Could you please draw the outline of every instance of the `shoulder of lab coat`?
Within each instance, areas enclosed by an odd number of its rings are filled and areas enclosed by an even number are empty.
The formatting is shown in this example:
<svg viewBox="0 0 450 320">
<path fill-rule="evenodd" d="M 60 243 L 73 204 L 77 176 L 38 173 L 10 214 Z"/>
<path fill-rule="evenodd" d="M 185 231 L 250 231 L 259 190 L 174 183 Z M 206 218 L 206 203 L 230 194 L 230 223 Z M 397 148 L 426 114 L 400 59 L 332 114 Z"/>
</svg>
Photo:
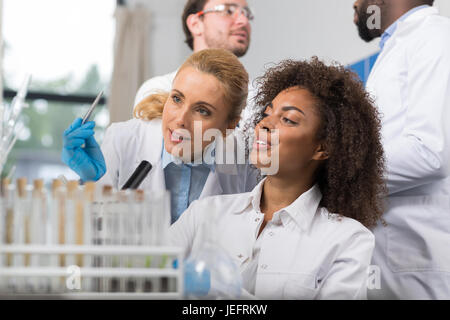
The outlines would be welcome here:
<svg viewBox="0 0 450 320">
<path fill-rule="evenodd" d="M 154 119 L 150 121 L 146 121 L 138 119 L 131 119 L 131 120 L 111 124 L 106 131 L 101 149 L 105 159 L 107 171 L 105 175 L 99 181 L 100 184 L 109 184 L 116 188 L 130 175 L 137 166 L 141 160 L 145 159 L 154 165 L 159 162 L 162 148 L 162 140 L 161 119 Z M 128 172 L 122 172 L 126 167 Z"/>
<path fill-rule="evenodd" d="M 159 91 L 170 92 L 172 87 L 172 83 L 176 75 L 177 71 L 173 72 L 165 75 L 152 78 L 144 82 L 139 89 L 137 93 L 135 98 L 134 105 L 135 106 L 142 100 L 146 97 Z"/>
<path fill-rule="evenodd" d="M 380 106 L 381 110 L 389 108 L 404 108 L 404 118 L 395 125 L 402 126 L 402 135 L 385 137 L 385 149 L 388 175 L 387 184 L 390 194 L 400 192 L 443 179 L 450 174 L 450 133 L 446 119 L 450 119 L 450 61 L 450 19 L 438 15 L 435 7 L 418 11 L 407 19 L 399 24 L 396 32 L 388 42 L 373 70 L 373 77 L 369 81 L 369 88 L 373 82 L 377 86 L 386 85 L 395 88 L 399 88 L 404 106 Z M 383 80 L 388 74 L 397 75 L 398 84 L 390 84 Z M 405 85 L 399 82 L 403 75 L 402 66 L 406 70 Z"/>
<path fill-rule="evenodd" d="M 316 299 L 367 299 L 367 285 L 368 271 L 375 243 L 375 238 L 371 232 L 356 220 L 331 214 L 324 208 L 319 208 L 308 234 L 314 234 L 321 238 L 326 235 L 328 244 L 324 254 L 322 282 Z M 213 216 L 219 217 L 236 214 L 244 211 L 250 204 L 250 193 L 242 193 L 244 194 L 215 196 L 195 201 L 191 205 L 181 216 L 178 221 L 171 226 L 169 232 L 169 238 L 172 245 L 183 248 L 187 256 L 201 246 L 198 236 L 200 229 L 206 218 Z M 243 290 L 242 299 L 252 299 L 256 297 Z M 322 242 L 317 237 L 317 243 Z M 292 244 L 294 249 L 297 244 Z M 293 255 L 296 250 L 292 250 Z"/>
<path fill-rule="evenodd" d="M 327 219 L 328 223 L 321 233 L 326 235 L 337 246 L 329 253 L 333 260 L 325 275 L 322 280 L 322 285 L 316 299 L 323 300 L 329 299 L 344 300 L 362 300 L 367 299 L 367 286 L 368 272 L 375 245 L 375 238 L 372 232 L 357 221 L 353 219 L 329 213 L 325 208 L 321 208 L 321 219 Z"/>
</svg>

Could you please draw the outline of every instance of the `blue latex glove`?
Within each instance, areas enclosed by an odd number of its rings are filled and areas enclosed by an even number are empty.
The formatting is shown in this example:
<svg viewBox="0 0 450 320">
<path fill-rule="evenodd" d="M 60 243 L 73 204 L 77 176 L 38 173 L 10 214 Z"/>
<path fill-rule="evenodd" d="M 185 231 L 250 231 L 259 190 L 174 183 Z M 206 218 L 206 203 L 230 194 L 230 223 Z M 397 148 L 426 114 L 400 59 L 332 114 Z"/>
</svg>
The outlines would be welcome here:
<svg viewBox="0 0 450 320">
<path fill-rule="evenodd" d="M 200 271 L 200 272 L 196 270 L 196 266 L 195 262 L 187 261 L 186 260 L 184 268 L 184 287 L 185 295 L 193 295 L 199 297 L 207 295 L 210 289 L 211 285 L 211 278 L 210 271 L 206 268 Z"/>
<path fill-rule="evenodd" d="M 106 166 L 104 158 L 99 145 L 94 138 L 94 132 L 95 122 L 89 121 L 82 125 L 82 118 L 77 118 L 68 129 L 64 131 L 63 140 L 62 161 L 78 174 L 83 181 L 97 181 L 106 173 Z"/>
</svg>

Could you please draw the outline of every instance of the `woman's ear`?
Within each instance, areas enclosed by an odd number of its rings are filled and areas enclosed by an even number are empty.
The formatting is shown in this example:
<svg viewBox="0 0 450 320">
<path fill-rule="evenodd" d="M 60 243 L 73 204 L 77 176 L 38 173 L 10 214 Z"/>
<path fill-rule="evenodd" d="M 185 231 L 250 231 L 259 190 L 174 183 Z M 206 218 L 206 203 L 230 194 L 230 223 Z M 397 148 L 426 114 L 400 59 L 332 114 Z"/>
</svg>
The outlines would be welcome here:
<svg viewBox="0 0 450 320">
<path fill-rule="evenodd" d="M 320 143 L 317 148 L 313 157 L 313 160 L 322 161 L 323 161 L 329 158 L 329 156 L 328 152 L 325 147 L 323 143 Z"/>
<path fill-rule="evenodd" d="M 190 14 L 192 15 L 189 15 L 186 21 L 186 24 L 190 31 L 193 37 L 194 36 L 201 36 L 203 33 L 203 24 L 199 16 L 195 14 Z"/>
</svg>

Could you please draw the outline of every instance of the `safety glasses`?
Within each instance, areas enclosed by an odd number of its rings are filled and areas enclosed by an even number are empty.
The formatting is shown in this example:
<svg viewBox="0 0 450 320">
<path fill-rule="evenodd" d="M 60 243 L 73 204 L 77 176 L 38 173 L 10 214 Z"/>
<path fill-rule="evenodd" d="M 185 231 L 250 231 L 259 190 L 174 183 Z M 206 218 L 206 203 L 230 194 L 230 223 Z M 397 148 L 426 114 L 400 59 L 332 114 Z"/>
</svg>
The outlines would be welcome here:
<svg viewBox="0 0 450 320">
<path fill-rule="evenodd" d="M 213 13 L 211 12 L 219 13 L 224 16 L 231 17 L 229 18 L 236 19 L 242 14 L 250 21 L 254 20 L 254 15 L 249 7 L 242 7 L 236 4 L 220 4 L 222 5 L 217 5 L 212 8 L 204 10 L 197 12 L 197 16 L 201 17 L 202 16 L 208 13 Z"/>
</svg>

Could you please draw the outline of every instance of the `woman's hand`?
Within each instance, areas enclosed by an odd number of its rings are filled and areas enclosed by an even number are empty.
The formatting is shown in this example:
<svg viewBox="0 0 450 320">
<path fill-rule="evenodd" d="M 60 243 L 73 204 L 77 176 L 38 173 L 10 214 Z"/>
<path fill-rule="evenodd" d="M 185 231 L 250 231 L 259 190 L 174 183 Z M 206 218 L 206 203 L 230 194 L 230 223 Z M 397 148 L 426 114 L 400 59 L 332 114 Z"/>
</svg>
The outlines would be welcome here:
<svg viewBox="0 0 450 320">
<path fill-rule="evenodd" d="M 81 126 L 82 120 L 81 118 L 77 118 L 68 129 L 64 131 L 63 140 L 62 161 L 78 174 L 83 181 L 97 181 L 106 173 L 106 166 L 104 158 L 99 145 L 94 138 L 94 132 L 95 122 L 90 121 Z"/>
</svg>

